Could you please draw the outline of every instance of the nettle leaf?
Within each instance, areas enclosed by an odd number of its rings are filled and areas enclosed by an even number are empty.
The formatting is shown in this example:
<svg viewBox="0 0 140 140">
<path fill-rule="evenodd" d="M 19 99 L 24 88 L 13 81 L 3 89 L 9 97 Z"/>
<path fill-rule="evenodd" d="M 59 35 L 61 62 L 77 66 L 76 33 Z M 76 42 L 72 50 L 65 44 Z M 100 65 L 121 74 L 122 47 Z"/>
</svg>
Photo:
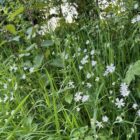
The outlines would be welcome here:
<svg viewBox="0 0 140 140">
<path fill-rule="evenodd" d="M 126 75 L 124 81 L 125 82 L 129 85 L 133 79 L 134 80 L 135 80 L 135 76 L 140 76 L 140 60 L 139 60 L 136 62 L 132 65 L 131 64 L 128 70 L 126 73 Z"/>
<path fill-rule="evenodd" d="M 14 20 L 15 17 L 20 14 L 24 12 L 24 7 L 22 6 L 20 7 L 15 11 L 9 15 L 9 20 Z"/>
<path fill-rule="evenodd" d="M 6 30 L 13 34 L 16 34 L 16 29 L 14 25 L 13 24 L 9 24 L 5 26 Z"/>
<path fill-rule="evenodd" d="M 69 93 L 68 92 L 65 96 L 65 101 L 70 104 L 71 104 L 71 103 L 73 99 L 73 95 Z"/>
<path fill-rule="evenodd" d="M 37 55 L 34 59 L 34 67 L 39 68 L 41 65 L 43 61 L 44 57 L 42 54 Z"/>
<path fill-rule="evenodd" d="M 44 40 L 46 41 L 42 42 L 41 46 L 45 48 L 47 48 L 54 45 L 54 42 L 51 40 Z"/>
</svg>

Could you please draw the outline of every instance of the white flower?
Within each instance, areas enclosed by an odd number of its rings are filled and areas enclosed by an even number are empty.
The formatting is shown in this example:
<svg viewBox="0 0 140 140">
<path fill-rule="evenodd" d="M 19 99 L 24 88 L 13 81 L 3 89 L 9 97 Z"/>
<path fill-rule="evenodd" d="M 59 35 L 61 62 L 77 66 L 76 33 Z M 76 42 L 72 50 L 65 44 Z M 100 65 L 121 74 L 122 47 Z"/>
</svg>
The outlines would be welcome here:
<svg viewBox="0 0 140 140">
<path fill-rule="evenodd" d="M 88 63 L 88 55 L 87 55 L 84 57 L 83 58 L 81 61 L 82 66 L 83 65 L 87 63 Z"/>
<path fill-rule="evenodd" d="M 137 113 L 138 117 L 140 117 L 140 110 L 138 110 Z"/>
<path fill-rule="evenodd" d="M 80 65 L 79 68 L 81 71 L 83 68 L 83 66 Z"/>
<path fill-rule="evenodd" d="M 82 94 L 84 93 L 80 92 L 77 92 L 75 95 L 74 99 L 77 103 L 78 102 L 82 99 Z"/>
<path fill-rule="evenodd" d="M 74 86 L 74 82 L 73 81 L 69 81 L 68 86 L 72 88 L 76 87 Z"/>
<path fill-rule="evenodd" d="M 48 29 L 49 31 L 53 31 L 58 27 L 60 18 L 56 17 L 52 17 L 48 22 Z"/>
<path fill-rule="evenodd" d="M 96 121 L 96 127 L 98 127 L 100 128 L 98 129 L 103 128 L 103 126 L 102 122 Z"/>
<path fill-rule="evenodd" d="M 74 3 L 72 4 L 70 3 L 66 2 L 62 4 L 61 7 L 62 14 L 64 17 L 67 23 L 73 23 L 74 22 L 74 18 L 75 19 L 78 17 L 78 13 L 76 7 L 78 6 Z M 73 6 L 74 5 L 76 6 Z"/>
<path fill-rule="evenodd" d="M 95 54 L 95 51 L 93 50 L 91 50 L 90 54 L 93 55 Z"/>
<path fill-rule="evenodd" d="M 26 75 L 24 73 L 21 78 L 22 79 L 26 79 Z"/>
<path fill-rule="evenodd" d="M 132 108 L 136 110 L 138 106 L 135 102 L 132 107 Z"/>
<path fill-rule="evenodd" d="M 139 6 L 137 2 L 134 6 L 134 9 L 137 9 Z"/>
<path fill-rule="evenodd" d="M 135 23 L 140 21 L 140 15 L 138 15 L 130 21 L 132 22 L 130 23 Z"/>
<path fill-rule="evenodd" d="M 90 79 L 92 75 L 89 73 L 87 73 L 86 78 L 89 79 Z"/>
<path fill-rule="evenodd" d="M 125 97 L 129 95 L 130 91 L 128 89 L 128 85 L 126 83 L 122 83 L 120 86 L 120 92 L 123 97 Z"/>
<path fill-rule="evenodd" d="M 89 97 L 89 95 L 84 95 L 82 98 L 82 100 L 83 104 L 84 102 L 88 101 Z"/>
<path fill-rule="evenodd" d="M 96 77 L 95 80 L 97 82 L 101 79 L 98 77 Z"/>
<path fill-rule="evenodd" d="M 93 60 L 91 63 L 93 67 L 97 64 L 97 62 Z"/>
<path fill-rule="evenodd" d="M 123 99 L 120 99 L 120 101 L 117 97 L 115 104 L 118 108 L 120 108 L 124 106 L 125 104 Z"/>
<path fill-rule="evenodd" d="M 124 121 L 123 120 L 121 116 L 117 116 L 116 121 L 120 123 L 120 122 Z"/>
<path fill-rule="evenodd" d="M 33 73 L 34 71 L 34 67 L 32 67 L 29 69 L 30 73 Z"/>
<path fill-rule="evenodd" d="M 112 85 L 113 87 L 115 84 L 115 82 L 113 82 Z"/>
<path fill-rule="evenodd" d="M 53 14 L 57 15 L 58 13 L 58 7 L 57 7 L 50 8 L 50 12 L 49 10 L 50 15 L 54 15 Z"/>
<path fill-rule="evenodd" d="M 76 111 L 79 112 L 80 110 L 79 106 L 78 108 L 77 106 Z"/>
<path fill-rule="evenodd" d="M 4 89 L 7 89 L 7 84 L 4 84 L 3 88 L 4 86 Z"/>
<path fill-rule="evenodd" d="M 109 64 L 111 65 L 106 66 L 106 70 L 104 74 L 104 76 L 106 76 L 110 73 L 113 73 L 115 71 L 115 67 L 114 64 Z"/>
<path fill-rule="evenodd" d="M 90 88 L 92 87 L 92 84 L 91 83 L 87 83 L 87 87 Z"/>
<path fill-rule="evenodd" d="M 90 42 L 88 39 L 86 42 L 86 44 L 87 46 Z"/>
<path fill-rule="evenodd" d="M 102 119 L 103 122 L 108 122 L 109 118 L 107 116 L 103 116 Z"/>
<path fill-rule="evenodd" d="M 10 66 L 10 71 L 12 71 L 16 72 L 18 68 L 17 68 L 15 64 L 12 66 Z"/>
<path fill-rule="evenodd" d="M 84 53 L 88 52 L 87 51 L 87 49 L 84 49 Z"/>
</svg>

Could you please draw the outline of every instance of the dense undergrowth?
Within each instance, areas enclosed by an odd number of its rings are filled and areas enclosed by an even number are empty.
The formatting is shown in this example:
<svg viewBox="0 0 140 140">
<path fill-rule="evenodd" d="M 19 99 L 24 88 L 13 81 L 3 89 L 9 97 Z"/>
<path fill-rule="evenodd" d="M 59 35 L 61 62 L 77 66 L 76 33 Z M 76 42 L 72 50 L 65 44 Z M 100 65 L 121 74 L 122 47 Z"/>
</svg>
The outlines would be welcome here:
<svg viewBox="0 0 140 140">
<path fill-rule="evenodd" d="M 0 0 L 0 79 L 0 140 L 97 140 L 139 140 L 140 126 L 140 81 L 139 77 L 140 73 L 140 17 L 139 12 L 140 10 L 138 1 L 129 0 L 125 1 L 121 0 L 107 1 L 78 0 L 69 2 L 65 1 L 43 1 L 31 0 L 27 1 L 23 0 Z"/>
</svg>

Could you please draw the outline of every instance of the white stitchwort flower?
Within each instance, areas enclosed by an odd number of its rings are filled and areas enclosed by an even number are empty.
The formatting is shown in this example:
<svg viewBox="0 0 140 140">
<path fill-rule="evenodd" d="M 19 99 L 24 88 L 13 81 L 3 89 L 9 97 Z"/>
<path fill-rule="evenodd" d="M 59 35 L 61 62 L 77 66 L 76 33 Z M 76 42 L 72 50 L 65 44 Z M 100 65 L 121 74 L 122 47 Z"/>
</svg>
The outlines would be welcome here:
<svg viewBox="0 0 140 140">
<path fill-rule="evenodd" d="M 119 123 L 123 121 L 123 120 L 121 116 L 117 116 L 116 119 L 117 123 L 118 121 Z"/>
<path fill-rule="evenodd" d="M 124 106 L 125 104 L 123 99 L 121 99 L 117 98 L 115 104 L 118 108 L 120 108 Z"/>
<path fill-rule="evenodd" d="M 93 55 L 95 54 L 95 51 L 93 50 L 91 50 L 90 54 Z"/>
<path fill-rule="evenodd" d="M 95 80 L 97 82 L 101 79 L 98 77 L 96 77 Z"/>
<path fill-rule="evenodd" d="M 91 83 L 87 83 L 87 87 L 90 88 L 92 87 L 92 84 Z"/>
<path fill-rule="evenodd" d="M 77 92 L 75 95 L 74 99 L 77 103 L 78 102 L 82 99 L 82 94 L 84 93 L 80 92 Z"/>
<path fill-rule="evenodd" d="M 74 22 L 74 18 L 75 20 L 78 16 L 78 13 L 76 7 L 77 7 L 76 3 L 72 3 L 74 4 L 66 2 L 62 4 L 61 7 L 62 14 L 65 19 L 67 23 L 73 23 Z"/>
<path fill-rule="evenodd" d="M 115 71 L 115 67 L 114 64 L 109 64 L 111 65 L 106 66 L 106 70 L 104 74 L 104 76 L 106 76 L 110 73 L 113 73 Z"/>
<path fill-rule="evenodd" d="M 96 127 L 100 128 L 98 129 L 103 128 L 103 126 L 102 122 L 96 121 Z"/>
<path fill-rule="evenodd" d="M 34 71 L 34 67 L 32 67 L 29 69 L 30 73 L 33 73 Z"/>
<path fill-rule="evenodd" d="M 89 56 L 87 54 L 86 56 L 82 58 L 81 63 L 83 65 L 87 63 L 88 63 L 88 58 Z"/>
<path fill-rule="evenodd" d="M 82 100 L 83 104 L 84 102 L 88 101 L 89 97 L 89 95 L 84 95 L 82 98 Z"/>
<path fill-rule="evenodd" d="M 137 2 L 134 6 L 134 9 L 138 9 L 139 6 Z"/>
<path fill-rule="evenodd" d="M 91 63 L 93 67 L 97 64 L 97 61 L 92 60 Z"/>
<path fill-rule="evenodd" d="M 26 79 L 26 75 L 24 73 L 21 78 L 22 79 Z"/>
<path fill-rule="evenodd" d="M 70 88 L 74 88 L 75 86 L 73 81 L 69 81 L 68 85 Z"/>
<path fill-rule="evenodd" d="M 123 97 L 125 97 L 129 95 L 130 91 L 128 89 L 128 85 L 126 83 L 122 83 L 120 86 L 120 92 Z"/>
<path fill-rule="evenodd" d="M 138 15 L 130 21 L 132 22 L 130 23 L 135 23 L 140 21 L 140 15 Z"/>
<path fill-rule="evenodd" d="M 108 122 L 109 118 L 107 116 L 103 116 L 102 119 L 103 122 Z"/>
<path fill-rule="evenodd" d="M 7 89 L 7 84 L 5 84 L 3 85 L 4 89 Z"/>
<path fill-rule="evenodd" d="M 86 78 L 89 79 L 92 77 L 92 74 L 88 73 L 87 72 Z"/>
<path fill-rule="evenodd" d="M 140 117 L 140 108 L 137 112 L 138 117 Z"/>
<path fill-rule="evenodd" d="M 137 102 L 136 104 L 135 102 L 132 106 L 132 108 L 136 110 L 138 106 Z"/>
</svg>

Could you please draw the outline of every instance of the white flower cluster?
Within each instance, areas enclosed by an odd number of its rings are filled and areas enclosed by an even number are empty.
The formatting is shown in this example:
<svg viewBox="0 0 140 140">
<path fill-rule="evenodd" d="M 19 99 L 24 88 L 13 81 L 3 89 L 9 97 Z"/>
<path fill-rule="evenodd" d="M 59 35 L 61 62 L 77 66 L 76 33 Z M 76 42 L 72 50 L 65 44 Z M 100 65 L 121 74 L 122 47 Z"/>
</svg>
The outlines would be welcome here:
<svg viewBox="0 0 140 140">
<path fill-rule="evenodd" d="M 109 64 L 111 65 L 106 66 L 106 71 L 104 72 L 104 76 L 108 76 L 107 75 L 114 72 L 115 71 L 115 67 L 114 64 Z"/>
<path fill-rule="evenodd" d="M 82 101 L 83 103 L 87 101 L 88 101 L 89 97 L 89 95 L 83 95 L 83 92 L 77 92 L 75 95 L 74 99 L 77 103 L 78 102 Z"/>
<path fill-rule="evenodd" d="M 127 97 L 128 96 L 130 92 L 128 88 L 128 85 L 125 83 L 121 83 L 120 88 L 120 92 L 123 97 Z M 125 105 L 124 100 L 122 97 L 121 99 L 117 98 L 115 104 L 118 108 L 120 108 L 124 106 Z"/>
<path fill-rule="evenodd" d="M 138 15 L 130 21 L 132 22 L 130 23 L 134 23 L 133 24 L 137 22 L 140 22 L 140 15 Z"/>
<path fill-rule="evenodd" d="M 64 17 L 67 23 L 73 23 L 74 22 L 74 18 L 75 19 L 78 17 L 78 13 L 76 8 L 77 6 L 77 4 L 76 3 L 72 3 L 64 2 L 61 6 L 61 10 Z"/>
<path fill-rule="evenodd" d="M 120 92 L 123 97 L 124 97 L 128 96 L 130 92 L 128 88 L 128 85 L 126 83 L 122 83 L 120 86 Z"/>
</svg>

